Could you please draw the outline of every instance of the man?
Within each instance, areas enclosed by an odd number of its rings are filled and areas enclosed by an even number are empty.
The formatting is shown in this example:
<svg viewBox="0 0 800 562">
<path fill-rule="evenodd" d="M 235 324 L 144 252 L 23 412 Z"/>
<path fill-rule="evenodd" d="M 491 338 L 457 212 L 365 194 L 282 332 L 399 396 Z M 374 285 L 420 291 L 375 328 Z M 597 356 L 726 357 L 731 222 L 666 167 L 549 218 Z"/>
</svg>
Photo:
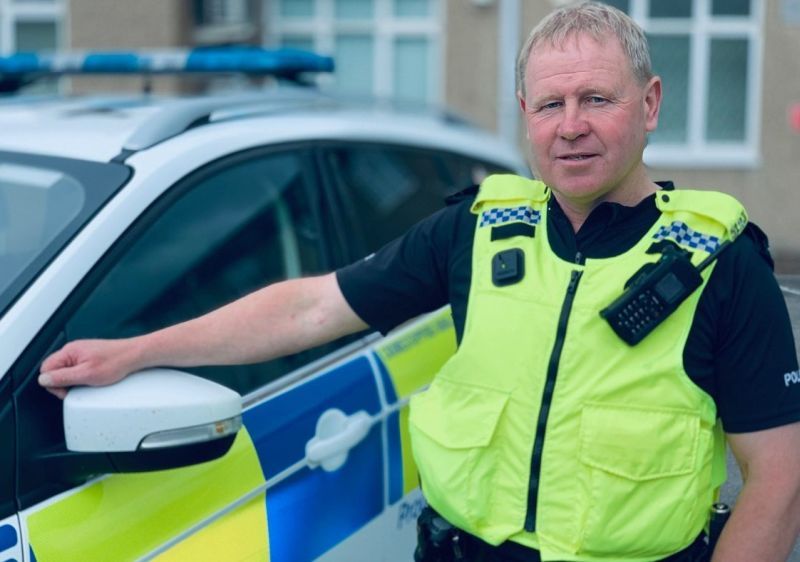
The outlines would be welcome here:
<svg viewBox="0 0 800 562">
<path fill-rule="evenodd" d="M 647 134 L 656 128 L 662 92 L 660 79 L 652 75 L 644 34 L 626 15 L 606 6 L 590 3 L 556 10 L 534 30 L 519 57 L 519 102 L 526 119 L 537 182 L 499 175 L 483 183 L 480 192 L 437 213 L 373 256 L 330 275 L 275 284 L 195 320 L 128 340 L 72 342 L 44 361 L 40 383 L 62 397 L 71 384 L 111 384 L 132 371 L 156 365 L 182 366 L 255 362 L 298 351 L 371 326 L 384 332 L 413 316 L 451 302 L 460 347 L 427 391 L 412 399 L 412 442 L 426 497 L 439 514 L 461 529 L 453 553 L 465 553 L 466 560 L 689 561 L 704 555 L 703 527 L 724 471 L 722 428 L 744 472 L 745 486 L 714 553 L 715 562 L 785 560 L 800 528 L 800 385 L 785 385 L 783 375 L 798 368 L 787 311 L 770 269 L 764 239 L 754 227 L 744 229 L 742 207 L 726 195 L 672 190 L 651 181 L 641 160 Z M 719 256 L 699 287 L 644 340 L 632 346 L 622 341 L 599 314 L 638 272 L 643 272 L 662 255 L 698 262 Z"/>
</svg>

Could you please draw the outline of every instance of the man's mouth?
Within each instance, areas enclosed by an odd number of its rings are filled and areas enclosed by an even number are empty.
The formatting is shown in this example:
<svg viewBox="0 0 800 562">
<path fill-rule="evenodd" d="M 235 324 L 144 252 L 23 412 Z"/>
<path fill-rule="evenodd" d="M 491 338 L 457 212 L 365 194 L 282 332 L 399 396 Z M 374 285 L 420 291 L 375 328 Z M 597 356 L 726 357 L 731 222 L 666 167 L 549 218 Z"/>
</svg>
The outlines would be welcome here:
<svg viewBox="0 0 800 562">
<path fill-rule="evenodd" d="M 596 155 L 593 154 L 575 154 L 573 155 L 567 155 L 559 156 L 558 159 L 570 161 L 579 161 L 588 159 Z"/>
</svg>

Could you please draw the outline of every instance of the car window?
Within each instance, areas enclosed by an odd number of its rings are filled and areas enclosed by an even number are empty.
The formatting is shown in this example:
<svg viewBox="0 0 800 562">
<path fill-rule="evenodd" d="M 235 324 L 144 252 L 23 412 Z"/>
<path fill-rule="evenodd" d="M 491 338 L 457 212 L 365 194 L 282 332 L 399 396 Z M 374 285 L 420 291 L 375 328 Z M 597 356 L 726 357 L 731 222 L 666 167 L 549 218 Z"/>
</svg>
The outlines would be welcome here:
<svg viewBox="0 0 800 562">
<path fill-rule="evenodd" d="M 474 185 L 480 184 L 486 176 L 496 173 L 502 173 L 517 172 L 511 170 L 505 166 L 460 155 L 450 154 L 442 155 L 442 159 L 452 179 L 452 184 L 458 191 Z"/>
<path fill-rule="evenodd" d="M 4 152 L 0 152 L 0 315 L 5 311 L 44 267 L 129 177 L 129 169 L 121 164 L 88 162 L 71 159 Z"/>
<path fill-rule="evenodd" d="M 413 224 L 443 206 L 445 195 L 454 187 L 447 182 L 446 171 L 434 152 L 410 148 L 354 144 L 329 149 L 326 158 L 332 170 L 346 209 L 350 216 L 350 225 L 358 234 L 360 254 L 372 252 L 402 234 Z"/>
<path fill-rule="evenodd" d="M 339 189 L 345 210 L 349 213 L 351 226 L 357 233 L 361 245 L 357 257 L 374 251 L 403 234 L 410 226 L 444 206 L 446 196 L 480 182 L 488 173 L 508 171 L 505 167 L 439 151 L 404 147 L 355 144 L 328 149 L 327 160 Z"/>
<path fill-rule="evenodd" d="M 217 165 L 171 189 L 177 193 L 156 204 L 127 236 L 114 263 L 65 326 L 67 339 L 94 337 L 125 337 L 153 330 L 198 316 L 270 283 L 322 271 L 326 264 L 315 216 L 316 199 L 306 182 L 302 157 L 297 151 L 262 155 Z M 318 350 L 258 365 L 197 369 L 199 373 L 245 393 L 301 365 L 322 352 Z"/>
</svg>

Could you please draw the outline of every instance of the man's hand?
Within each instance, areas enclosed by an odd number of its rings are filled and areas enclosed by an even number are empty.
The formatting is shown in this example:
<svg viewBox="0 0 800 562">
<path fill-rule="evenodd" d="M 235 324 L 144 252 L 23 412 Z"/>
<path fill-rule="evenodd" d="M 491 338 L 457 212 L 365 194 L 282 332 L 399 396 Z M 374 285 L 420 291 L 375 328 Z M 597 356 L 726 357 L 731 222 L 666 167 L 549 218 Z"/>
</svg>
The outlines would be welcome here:
<svg viewBox="0 0 800 562">
<path fill-rule="evenodd" d="M 724 529 L 712 558 L 713 562 L 780 562 L 786 560 L 800 532 L 800 422 L 756 432 L 740 434 L 728 434 L 729 443 L 742 471 L 744 484 L 731 517 Z"/>
<path fill-rule="evenodd" d="M 137 368 L 133 358 L 134 340 L 124 339 L 122 340 L 79 340 L 69 343 L 51 355 L 43 362 L 38 382 L 47 390 L 62 399 L 66 396 L 67 391 L 66 387 L 77 385 L 101 386 L 115 383 Z"/>
</svg>

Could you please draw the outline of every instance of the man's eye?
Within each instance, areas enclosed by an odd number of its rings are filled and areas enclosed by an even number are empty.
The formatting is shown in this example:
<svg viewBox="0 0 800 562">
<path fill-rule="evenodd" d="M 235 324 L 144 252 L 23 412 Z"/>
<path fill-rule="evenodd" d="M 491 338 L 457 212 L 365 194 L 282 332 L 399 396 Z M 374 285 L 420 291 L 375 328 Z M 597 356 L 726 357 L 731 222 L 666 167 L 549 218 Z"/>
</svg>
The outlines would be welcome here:
<svg viewBox="0 0 800 562">
<path fill-rule="evenodd" d="M 592 104 L 601 104 L 607 102 L 606 98 L 604 98 L 600 96 L 589 96 L 587 99 L 588 102 Z"/>
<path fill-rule="evenodd" d="M 546 103 L 540 106 L 540 109 L 544 110 L 548 110 L 555 109 L 561 106 L 561 102 L 554 102 L 556 101 L 552 102 Z"/>
</svg>

